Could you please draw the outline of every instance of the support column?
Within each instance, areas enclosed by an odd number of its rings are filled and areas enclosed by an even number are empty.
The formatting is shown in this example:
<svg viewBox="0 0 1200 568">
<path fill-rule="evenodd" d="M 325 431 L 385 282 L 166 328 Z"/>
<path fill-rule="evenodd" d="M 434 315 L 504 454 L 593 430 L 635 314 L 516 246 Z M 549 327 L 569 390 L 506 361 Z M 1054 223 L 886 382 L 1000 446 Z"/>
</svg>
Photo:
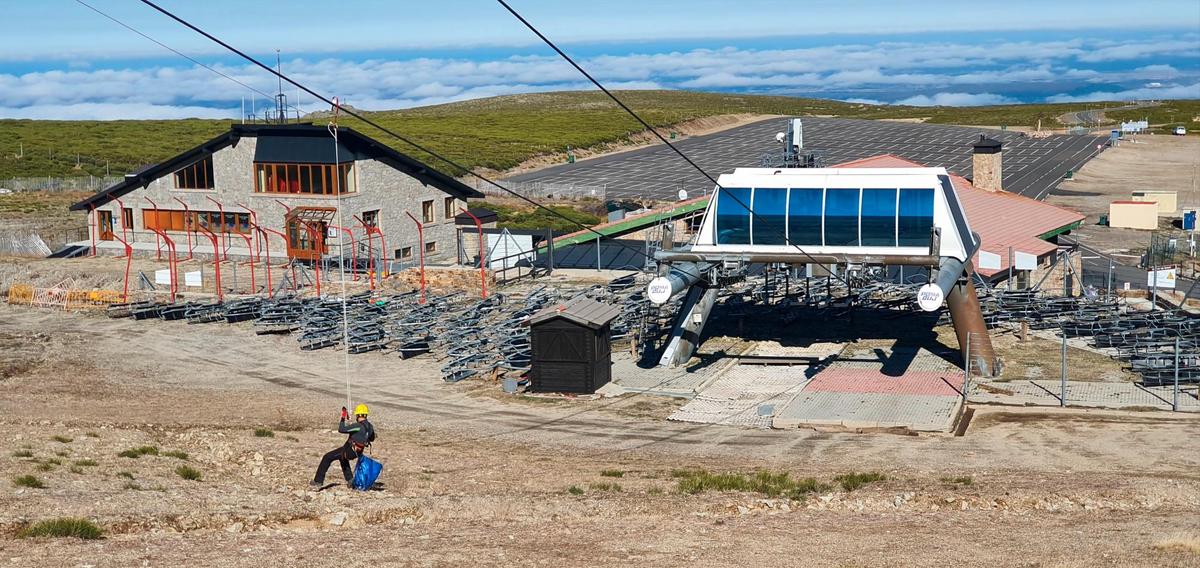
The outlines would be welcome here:
<svg viewBox="0 0 1200 568">
<path fill-rule="evenodd" d="M 700 336 L 718 296 L 719 288 L 709 288 L 699 285 L 692 285 L 680 310 L 670 338 L 659 363 L 660 366 L 676 367 L 685 363 L 690 359 L 700 342 Z"/>
<path fill-rule="evenodd" d="M 982 314 L 981 307 L 972 278 L 973 266 L 968 261 L 964 268 L 965 278 L 961 278 L 952 287 L 946 299 L 959 345 L 965 361 L 967 356 L 966 349 L 970 346 L 970 368 L 979 370 L 983 376 L 994 377 L 1000 373 L 1000 362 L 996 356 Z"/>
</svg>

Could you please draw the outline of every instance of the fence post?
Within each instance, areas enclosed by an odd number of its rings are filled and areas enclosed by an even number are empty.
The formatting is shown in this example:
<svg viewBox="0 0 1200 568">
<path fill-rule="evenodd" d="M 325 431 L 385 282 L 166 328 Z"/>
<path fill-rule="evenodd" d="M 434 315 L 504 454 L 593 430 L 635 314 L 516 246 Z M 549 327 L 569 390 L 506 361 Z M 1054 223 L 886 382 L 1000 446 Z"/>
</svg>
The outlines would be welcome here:
<svg viewBox="0 0 1200 568">
<path fill-rule="evenodd" d="M 969 331 L 966 335 L 966 343 L 965 347 L 966 359 L 964 367 L 964 379 L 962 389 L 962 397 L 964 405 L 967 402 L 970 376 L 971 362 L 970 347 L 972 334 Z"/>
<path fill-rule="evenodd" d="M 1174 381 L 1173 388 L 1172 411 L 1179 412 L 1179 389 L 1180 347 L 1180 338 L 1176 337 L 1175 341 L 1174 362 Z"/>
<path fill-rule="evenodd" d="M 1061 367 L 1060 390 L 1060 406 L 1065 407 L 1067 399 L 1067 337 L 1065 333 L 1065 328 L 1060 328 L 1060 333 L 1062 337 L 1061 352 Z"/>
</svg>

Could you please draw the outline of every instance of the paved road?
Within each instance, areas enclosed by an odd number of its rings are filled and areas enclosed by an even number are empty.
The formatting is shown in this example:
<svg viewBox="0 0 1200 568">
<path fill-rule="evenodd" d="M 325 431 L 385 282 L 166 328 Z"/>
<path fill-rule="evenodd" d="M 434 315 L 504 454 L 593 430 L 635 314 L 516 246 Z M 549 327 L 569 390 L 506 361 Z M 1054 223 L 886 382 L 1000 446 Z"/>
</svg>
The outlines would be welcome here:
<svg viewBox="0 0 1200 568">
<path fill-rule="evenodd" d="M 982 132 L 1005 143 L 1003 182 L 1006 190 L 1036 198 L 1043 197 L 1069 169 L 1076 169 L 1096 154 L 1096 145 L 1104 143 L 1105 137 L 1060 135 L 1037 140 L 1023 137 L 1016 132 L 967 127 L 865 120 L 809 117 L 804 119 L 804 139 L 806 148 L 823 151 L 830 165 L 888 153 L 931 166 L 944 166 L 953 172 L 969 177 L 971 173 L 971 145 Z M 514 181 L 539 181 L 548 183 L 605 186 L 610 198 L 654 197 L 673 198 L 680 188 L 694 194 L 711 190 L 711 183 L 665 146 L 657 145 L 626 152 L 554 167 L 510 178 Z M 778 153 L 781 147 L 774 141 L 775 133 L 785 129 L 785 121 L 776 117 L 714 134 L 679 141 L 676 146 L 714 177 L 738 167 L 758 167 L 764 155 Z"/>
</svg>

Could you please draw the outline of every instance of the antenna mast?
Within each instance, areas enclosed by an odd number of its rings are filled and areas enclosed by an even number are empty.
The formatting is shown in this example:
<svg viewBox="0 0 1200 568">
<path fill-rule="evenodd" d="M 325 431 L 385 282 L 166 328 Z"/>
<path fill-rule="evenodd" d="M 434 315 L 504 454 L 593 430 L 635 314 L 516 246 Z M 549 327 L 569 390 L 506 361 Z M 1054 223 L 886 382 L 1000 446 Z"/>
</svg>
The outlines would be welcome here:
<svg viewBox="0 0 1200 568">
<path fill-rule="evenodd" d="M 287 119 L 286 109 L 287 107 L 287 98 L 283 91 L 282 80 L 280 50 L 276 49 L 277 59 L 277 67 L 278 89 L 276 97 L 276 120 L 281 124 L 286 123 Z"/>
</svg>

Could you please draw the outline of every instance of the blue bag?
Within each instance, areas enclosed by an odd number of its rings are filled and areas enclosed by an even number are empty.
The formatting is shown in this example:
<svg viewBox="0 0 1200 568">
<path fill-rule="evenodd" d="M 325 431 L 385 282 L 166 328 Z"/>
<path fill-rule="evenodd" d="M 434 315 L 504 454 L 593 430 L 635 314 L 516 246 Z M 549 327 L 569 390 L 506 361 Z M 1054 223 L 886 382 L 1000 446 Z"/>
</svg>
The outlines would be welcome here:
<svg viewBox="0 0 1200 568">
<path fill-rule="evenodd" d="M 352 486 L 353 489 L 365 491 L 371 488 L 380 474 L 383 466 L 383 464 L 365 455 L 361 455 L 357 461 Z"/>
</svg>

